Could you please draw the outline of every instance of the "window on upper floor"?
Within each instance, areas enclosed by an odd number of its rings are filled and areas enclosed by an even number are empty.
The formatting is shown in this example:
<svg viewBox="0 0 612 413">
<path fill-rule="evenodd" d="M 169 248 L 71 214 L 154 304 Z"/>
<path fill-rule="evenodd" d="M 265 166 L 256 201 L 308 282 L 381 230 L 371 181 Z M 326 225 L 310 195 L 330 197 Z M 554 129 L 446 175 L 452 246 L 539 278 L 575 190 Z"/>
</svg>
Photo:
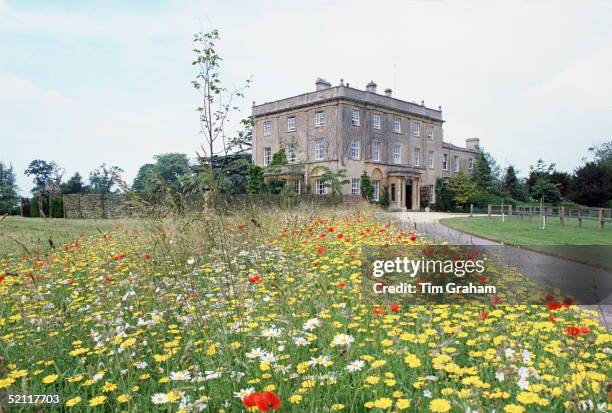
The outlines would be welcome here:
<svg viewBox="0 0 612 413">
<path fill-rule="evenodd" d="M 380 142 L 378 141 L 373 141 L 372 144 L 372 160 L 375 161 L 380 161 Z"/>
<path fill-rule="evenodd" d="M 416 137 L 420 137 L 420 122 L 413 122 L 411 123 L 412 135 Z"/>
<path fill-rule="evenodd" d="M 264 136 L 268 136 L 272 134 L 272 122 L 271 120 L 267 120 L 263 122 L 263 132 Z"/>
<path fill-rule="evenodd" d="M 324 125 L 325 123 L 325 115 L 324 111 L 319 111 L 315 112 L 315 127 L 319 127 Z"/>
<path fill-rule="evenodd" d="M 351 122 L 352 126 L 360 126 L 360 111 L 357 109 L 352 109 L 351 114 Z"/>
<path fill-rule="evenodd" d="M 396 164 L 400 164 L 401 162 L 401 144 L 399 143 L 395 143 L 393 147 L 393 162 Z"/>
<path fill-rule="evenodd" d="M 432 126 L 427 126 L 427 137 L 429 140 L 433 140 L 434 138 L 434 127 Z"/>
<path fill-rule="evenodd" d="M 381 129 L 381 115 L 379 114 L 374 113 L 373 115 L 372 113 L 372 127 L 375 129 Z"/>
<path fill-rule="evenodd" d="M 360 141 L 357 139 L 355 139 L 351 141 L 351 159 L 355 160 L 359 160 L 360 158 Z"/>
<path fill-rule="evenodd" d="M 453 169 L 455 172 L 459 172 L 460 168 L 460 163 L 459 156 L 454 156 L 453 161 Z"/>
<path fill-rule="evenodd" d="M 443 154 L 442 159 L 442 168 L 444 171 L 448 171 L 448 154 Z"/>
<path fill-rule="evenodd" d="M 413 166 L 420 166 L 421 154 L 421 149 L 417 147 L 413 149 Z"/>
<path fill-rule="evenodd" d="M 287 130 L 290 131 L 295 131 L 296 127 L 296 120 L 295 116 L 292 116 L 287 118 Z"/>
<path fill-rule="evenodd" d="M 428 168 L 433 169 L 434 169 L 434 151 L 428 151 Z"/>
<path fill-rule="evenodd" d="M 474 163 L 474 159 L 473 158 L 469 158 L 468 161 L 468 171 L 470 174 L 473 170 Z"/>
<path fill-rule="evenodd" d="M 401 133 L 401 121 L 400 117 L 394 116 L 393 119 L 393 132 L 397 133 Z"/>
<path fill-rule="evenodd" d="M 319 138 L 315 139 L 315 160 L 323 160 L 325 157 L 325 148 L 324 139 L 322 138 Z"/>
<path fill-rule="evenodd" d="M 287 160 L 289 164 L 294 164 L 296 161 L 296 144 L 294 143 L 289 143 L 287 146 Z"/>
<path fill-rule="evenodd" d="M 272 152 L 270 147 L 264 147 L 264 155 L 263 162 L 264 166 L 268 166 L 270 164 L 272 157 Z"/>
</svg>

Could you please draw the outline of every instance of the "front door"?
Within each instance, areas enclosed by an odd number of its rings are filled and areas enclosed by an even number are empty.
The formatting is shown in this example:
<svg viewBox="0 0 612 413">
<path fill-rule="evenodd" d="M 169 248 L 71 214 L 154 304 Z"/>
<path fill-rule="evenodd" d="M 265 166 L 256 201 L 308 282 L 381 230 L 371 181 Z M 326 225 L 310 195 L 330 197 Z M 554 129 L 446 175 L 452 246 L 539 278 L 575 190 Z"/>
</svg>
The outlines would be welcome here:
<svg viewBox="0 0 612 413">
<path fill-rule="evenodd" d="M 413 209 L 412 208 L 412 184 L 406 184 L 405 187 L 405 196 L 406 208 L 409 210 Z"/>
</svg>

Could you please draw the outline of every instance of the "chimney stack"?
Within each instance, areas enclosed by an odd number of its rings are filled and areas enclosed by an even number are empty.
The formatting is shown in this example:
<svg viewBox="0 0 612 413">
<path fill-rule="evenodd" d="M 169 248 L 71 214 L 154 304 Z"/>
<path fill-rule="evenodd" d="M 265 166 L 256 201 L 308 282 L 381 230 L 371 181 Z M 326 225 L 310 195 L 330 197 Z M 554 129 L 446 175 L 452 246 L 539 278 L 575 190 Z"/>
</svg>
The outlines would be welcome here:
<svg viewBox="0 0 612 413">
<path fill-rule="evenodd" d="M 322 90 L 331 87 L 331 83 L 324 79 L 319 77 L 320 78 L 317 78 L 315 83 L 316 87 L 316 91 Z"/>
<path fill-rule="evenodd" d="M 478 150 L 479 148 L 479 138 L 475 137 L 473 138 L 467 138 L 466 141 L 466 149 L 474 150 Z"/>
<path fill-rule="evenodd" d="M 377 84 L 372 81 L 370 81 L 366 86 L 366 91 L 373 93 L 376 93 L 377 88 Z"/>
<path fill-rule="evenodd" d="M 388 88 L 384 90 L 384 92 L 386 96 L 391 97 L 392 97 L 392 89 Z"/>
</svg>

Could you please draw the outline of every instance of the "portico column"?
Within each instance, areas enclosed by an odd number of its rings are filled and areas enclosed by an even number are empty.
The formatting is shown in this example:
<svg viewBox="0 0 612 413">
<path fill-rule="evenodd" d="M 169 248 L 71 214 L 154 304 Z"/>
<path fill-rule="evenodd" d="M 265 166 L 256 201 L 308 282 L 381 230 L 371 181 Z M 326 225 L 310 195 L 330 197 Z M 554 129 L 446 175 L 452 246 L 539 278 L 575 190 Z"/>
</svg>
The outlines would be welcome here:
<svg viewBox="0 0 612 413">
<path fill-rule="evenodd" d="M 417 178 L 416 185 L 416 210 L 420 210 L 420 179 Z"/>
<path fill-rule="evenodd" d="M 402 197 L 403 189 L 402 191 L 403 183 L 403 178 L 397 176 L 396 181 L 396 190 L 397 204 L 398 208 L 402 208 Z"/>
</svg>

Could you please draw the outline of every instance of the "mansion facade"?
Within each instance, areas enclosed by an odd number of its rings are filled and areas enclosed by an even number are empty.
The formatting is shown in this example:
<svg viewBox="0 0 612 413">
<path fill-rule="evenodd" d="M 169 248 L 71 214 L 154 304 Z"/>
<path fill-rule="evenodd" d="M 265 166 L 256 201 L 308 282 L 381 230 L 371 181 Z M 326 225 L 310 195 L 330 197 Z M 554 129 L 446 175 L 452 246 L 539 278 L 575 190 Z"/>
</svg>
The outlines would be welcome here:
<svg viewBox="0 0 612 413">
<path fill-rule="evenodd" d="M 466 147 L 459 147 L 443 141 L 443 123 L 441 107 L 432 109 L 420 104 L 393 98 L 391 89 L 386 89 L 383 94 L 377 93 L 377 85 L 371 81 L 364 90 L 354 89 L 342 81 L 336 87 L 319 77 L 315 91 L 284 99 L 252 106 L 252 119 L 254 123 L 252 156 L 255 164 L 265 168 L 270 164 L 273 154 L 284 148 L 288 163 L 286 167 L 270 169 L 265 175 L 284 178 L 299 193 L 325 194 L 328 190 L 319 178 L 328 168 L 334 171 L 346 169 L 349 182 L 343 189 L 344 195 L 360 195 L 360 177 L 364 171 L 370 176 L 375 189 L 374 200 L 379 200 L 384 187 L 388 188 L 392 208 L 418 210 L 421 206 L 421 194 L 428 194 L 430 202 L 434 202 L 436 178 L 449 177 L 459 172 L 471 173 L 479 143 L 479 138 L 466 139 Z"/>
</svg>

